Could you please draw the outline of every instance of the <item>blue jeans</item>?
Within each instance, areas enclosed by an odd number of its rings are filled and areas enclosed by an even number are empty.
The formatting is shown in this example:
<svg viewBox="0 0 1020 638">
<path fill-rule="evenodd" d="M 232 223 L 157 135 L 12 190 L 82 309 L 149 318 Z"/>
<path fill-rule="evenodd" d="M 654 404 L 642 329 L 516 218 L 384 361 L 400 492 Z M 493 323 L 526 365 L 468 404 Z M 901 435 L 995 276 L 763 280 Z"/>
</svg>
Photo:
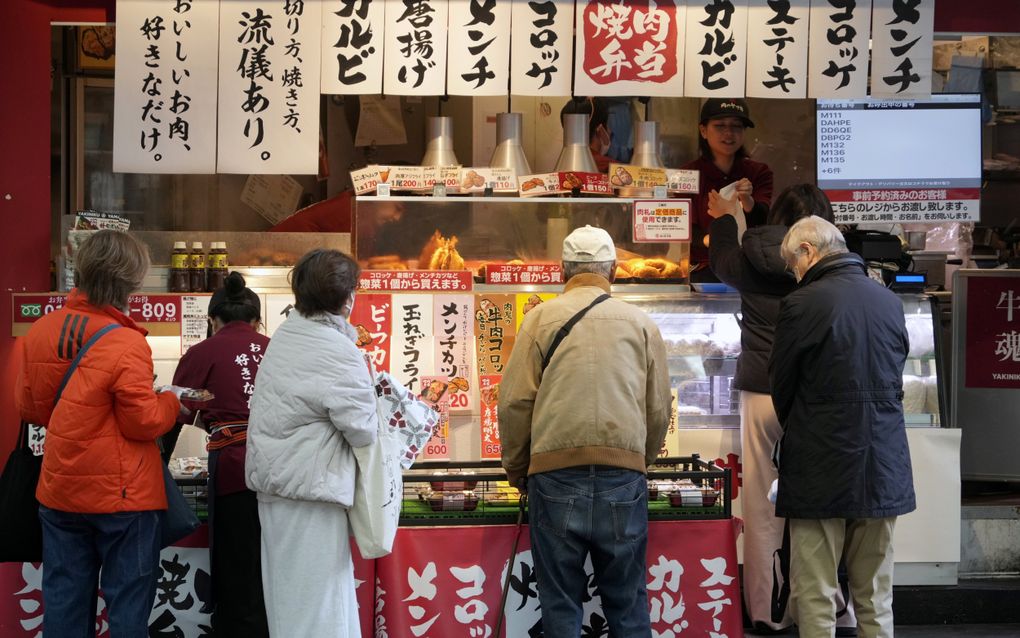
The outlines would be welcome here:
<svg viewBox="0 0 1020 638">
<path fill-rule="evenodd" d="M 647 483 L 644 474 L 635 471 L 605 466 L 580 466 L 531 475 L 528 479 L 530 533 L 544 634 L 548 638 L 573 638 L 581 635 L 583 601 L 587 594 L 588 583 L 584 568 L 586 556 L 590 554 L 597 586 L 610 635 L 615 638 L 639 638 L 651 636 L 646 588 L 647 504 Z"/>
<path fill-rule="evenodd" d="M 158 512 L 148 511 L 101 514 L 81 514 L 59 511 L 40 506 L 39 513 L 43 531 L 43 572 L 44 630 L 46 638 L 93 638 L 95 634 L 96 606 L 101 567 L 101 584 L 108 612 L 110 635 L 116 638 L 146 638 L 159 572 L 158 567 L 160 538 Z"/>
</svg>

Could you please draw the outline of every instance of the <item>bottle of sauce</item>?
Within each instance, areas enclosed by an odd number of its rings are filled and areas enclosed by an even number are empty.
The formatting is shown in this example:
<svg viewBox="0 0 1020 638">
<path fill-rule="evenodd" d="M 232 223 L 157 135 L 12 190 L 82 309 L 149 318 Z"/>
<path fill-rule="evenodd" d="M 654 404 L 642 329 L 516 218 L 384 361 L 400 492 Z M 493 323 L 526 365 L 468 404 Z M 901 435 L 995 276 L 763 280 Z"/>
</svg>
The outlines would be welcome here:
<svg viewBox="0 0 1020 638">
<path fill-rule="evenodd" d="M 169 292 L 190 292 L 189 255 L 185 241 L 179 241 L 174 243 L 170 258 L 170 266 L 168 288 Z"/>
<path fill-rule="evenodd" d="M 224 285 L 225 280 L 229 272 L 228 267 L 226 244 L 225 242 L 212 242 L 211 249 L 209 255 L 208 284 L 207 290 L 213 292 Z"/>
<path fill-rule="evenodd" d="M 190 290 L 193 292 L 199 292 L 207 290 L 206 256 L 204 251 L 202 242 L 193 242 L 189 260 L 189 268 Z"/>
</svg>

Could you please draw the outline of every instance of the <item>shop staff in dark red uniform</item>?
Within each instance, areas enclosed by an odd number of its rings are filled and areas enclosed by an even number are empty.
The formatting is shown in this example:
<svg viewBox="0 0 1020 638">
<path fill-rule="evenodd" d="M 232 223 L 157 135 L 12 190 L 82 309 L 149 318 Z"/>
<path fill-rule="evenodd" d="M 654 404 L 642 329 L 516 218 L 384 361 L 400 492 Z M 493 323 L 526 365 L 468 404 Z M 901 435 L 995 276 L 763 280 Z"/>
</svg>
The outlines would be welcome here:
<svg viewBox="0 0 1020 638">
<path fill-rule="evenodd" d="M 174 386 L 209 389 L 216 398 L 203 405 L 196 424 L 209 431 L 209 493 L 211 566 L 215 607 L 212 622 L 216 637 L 269 638 L 261 579 L 260 528 L 256 495 L 245 486 L 244 471 L 249 403 L 260 364 L 270 339 L 255 330 L 262 317 L 259 296 L 247 288 L 240 273 L 231 272 L 224 285 L 211 296 L 208 313 L 212 336 L 189 349 L 179 363 L 173 381 Z"/>
<path fill-rule="evenodd" d="M 706 101 L 701 110 L 699 128 L 699 158 L 680 167 L 700 171 L 700 193 L 693 198 L 691 214 L 692 224 L 691 264 L 708 264 L 708 236 L 711 223 L 714 219 L 733 211 L 736 205 L 732 198 L 737 199 L 746 219 L 747 229 L 765 223 L 773 192 L 773 172 L 766 164 L 750 160 L 744 146 L 745 129 L 754 127 L 746 100 L 711 98 Z M 729 201 L 720 194 L 721 190 L 735 182 L 735 192 Z"/>
</svg>

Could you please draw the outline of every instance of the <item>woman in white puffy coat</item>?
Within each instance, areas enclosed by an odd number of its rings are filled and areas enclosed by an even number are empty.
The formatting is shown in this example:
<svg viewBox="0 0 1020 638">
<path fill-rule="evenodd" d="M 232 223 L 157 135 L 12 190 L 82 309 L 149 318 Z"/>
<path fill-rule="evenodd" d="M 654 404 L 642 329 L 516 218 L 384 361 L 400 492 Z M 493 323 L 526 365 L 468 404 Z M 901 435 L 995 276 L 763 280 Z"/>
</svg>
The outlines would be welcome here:
<svg viewBox="0 0 1020 638">
<path fill-rule="evenodd" d="M 274 334 L 260 369 L 251 403 L 245 470 L 247 487 L 257 492 L 262 534 L 263 587 L 271 636 L 275 637 L 347 638 L 360 636 L 347 514 L 354 499 L 356 463 L 352 448 L 373 444 L 378 428 L 374 386 L 367 362 L 355 343 L 358 335 L 348 321 L 353 304 L 360 269 L 351 258 L 336 250 L 315 249 L 302 257 L 291 274 L 296 307 Z"/>
</svg>

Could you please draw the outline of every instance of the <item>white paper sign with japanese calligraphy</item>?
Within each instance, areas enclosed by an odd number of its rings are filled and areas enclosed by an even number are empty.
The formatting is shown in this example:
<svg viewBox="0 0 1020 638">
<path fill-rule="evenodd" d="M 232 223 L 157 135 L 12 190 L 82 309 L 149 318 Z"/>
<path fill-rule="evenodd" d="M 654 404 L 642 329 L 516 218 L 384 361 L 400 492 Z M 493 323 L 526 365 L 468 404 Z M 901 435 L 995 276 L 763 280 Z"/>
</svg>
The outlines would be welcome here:
<svg viewBox="0 0 1020 638">
<path fill-rule="evenodd" d="M 385 13 L 384 0 L 322 0 L 322 40 L 320 91 L 324 94 L 382 94 L 383 76 L 383 47 L 385 28 Z"/>
<path fill-rule="evenodd" d="M 875 0 L 872 20 L 873 30 L 871 68 L 871 93 L 872 97 L 928 98 L 931 94 L 934 18 L 934 0 Z"/>
<path fill-rule="evenodd" d="M 447 72 L 447 92 L 451 95 L 478 95 L 483 96 L 506 95 L 509 91 L 511 0 L 450 0 L 449 57 Z"/>
<path fill-rule="evenodd" d="M 384 92 L 389 95 L 440 95 L 445 94 L 447 53 L 448 0 L 387 0 L 385 21 L 387 26 L 385 38 Z"/>
<path fill-rule="evenodd" d="M 694 97 L 740 97 L 744 96 L 747 55 L 748 0 L 689 0 L 686 23 L 686 47 L 684 95 Z"/>
<path fill-rule="evenodd" d="M 138 173 L 214 173 L 216 165 L 217 39 L 218 19 L 217 4 L 213 2 L 152 0 L 117 1 L 117 57 L 114 91 L 114 133 L 113 172 Z"/>
<path fill-rule="evenodd" d="M 511 92 L 515 95 L 564 96 L 571 94 L 571 75 L 573 60 L 573 29 L 574 3 L 567 0 L 513 0 L 512 8 L 511 69 Z"/>
<path fill-rule="evenodd" d="M 683 46 L 684 3 L 679 0 L 638 0 L 619 2 L 604 0 L 578 1 L 576 14 L 577 52 L 575 63 L 575 94 L 598 96 L 636 95 L 651 96 L 678 96 L 682 94 L 684 83 Z"/>
<path fill-rule="evenodd" d="M 869 46 L 871 15 L 871 0 L 811 0 L 810 13 L 809 74 L 808 96 L 812 98 L 867 98 Z"/>
<path fill-rule="evenodd" d="M 809 0 L 750 0 L 748 26 L 747 70 L 746 93 L 747 97 L 774 98 L 806 98 L 807 86 L 809 19 Z"/>
<path fill-rule="evenodd" d="M 393 296 L 391 356 L 390 373 L 416 395 L 422 392 L 419 382 L 422 375 L 435 375 L 435 366 L 433 330 L 433 295 L 402 294 Z"/>
<path fill-rule="evenodd" d="M 264 174 L 316 174 L 318 170 L 319 131 L 319 96 L 321 20 L 321 0 L 220 0 L 219 121 L 217 171 L 221 173 Z"/>
</svg>

